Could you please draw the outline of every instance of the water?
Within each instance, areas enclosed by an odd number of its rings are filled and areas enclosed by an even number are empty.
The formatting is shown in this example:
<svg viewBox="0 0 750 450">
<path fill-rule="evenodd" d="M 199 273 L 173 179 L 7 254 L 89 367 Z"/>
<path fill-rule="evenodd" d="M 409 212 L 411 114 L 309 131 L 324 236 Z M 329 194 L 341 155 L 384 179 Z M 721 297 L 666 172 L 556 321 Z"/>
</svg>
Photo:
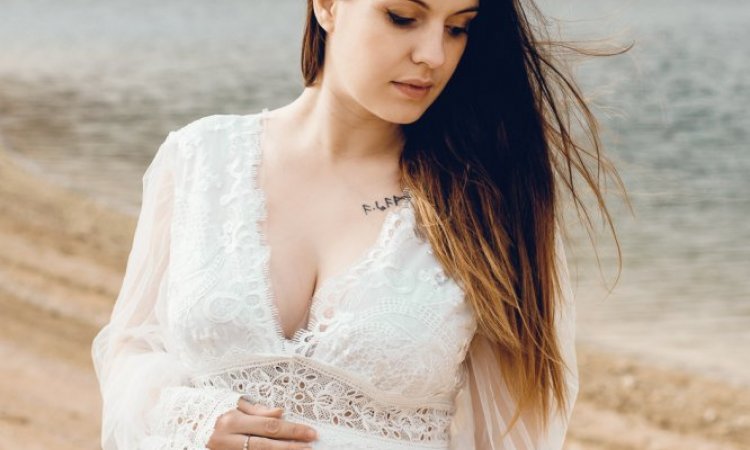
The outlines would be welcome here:
<svg viewBox="0 0 750 450">
<path fill-rule="evenodd" d="M 750 3 L 724 0 L 709 3 L 692 0 L 627 1 L 579 0 L 546 2 L 544 6 L 559 17 L 576 20 L 567 24 L 567 33 L 584 36 L 607 35 L 635 41 L 636 47 L 625 57 L 588 62 L 578 69 L 583 85 L 596 101 L 596 111 L 606 128 L 605 141 L 622 174 L 634 205 L 635 218 L 612 198 L 626 266 L 613 292 L 607 297 L 601 275 L 610 286 L 615 274 L 613 243 L 601 237 L 603 275 L 599 273 L 592 252 L 579 233 L 569 249 L 579 308 L 578 340 L 750 384 L 750 250 L 750 154 L 748 147 L 750 117 L 743 108 L 750 103 L 750 26 Z M 105 1 L 0 0 L 0 133 L 13 152 L 45 176 L 134 214 L 138 210 L 142 171 L 167 133 L 191 120 L 213 113 L 250 113 L 287 104 L 303 89 L 298 63 L 305 4 L 303 0 L 225 0 L 219 3 L 167 0 L 158 2 L 113 0 Z"/>
<path fill-rule="evenodd" d="M 199 117 L 216 113 L 246 113 L 291 100 L 302 87 L 296 63 L 304 17 L 300 2 L 260 0 L 246 1 L 226 0 L 219 3 L 175 1 L 52 1 L 0 0 L 0 83 L 0 128 L 7 144 L 36 163 L 42 170 L 57 180 L 134 213 L 139 202 L 140 176 L 161 140 L 171 130 Z"/>
<path fill-rule="evenodd" d="M 590 255 L 575 247 L 579 272 L 580 338 L 639 355 L 746 382 L 750 381 L 750 225 L 748 218 L 750 211 L 750 116 L 745 112 L 750 96 L 750 43 L 750 5 L 746 2 L 661 1 L 653 2 L 578 2 L 562 12 L 565 17 L 599 19 L 576 24 L 578 30 L 600 27 L 636 42 L 628 57 L 589 62 L 580 68 L 583 83 L 603 107 L 598 110 L 608 131 L 606 141 L 619 166 L 634 203 L 635 217 L 629 216 L 619 207 L 617 215 L 624 254 L 624 272 L 613 293 L 606 298 Z M 614 276 L 612 242 L 602 242 L 607 277 Z"/>
</svg>

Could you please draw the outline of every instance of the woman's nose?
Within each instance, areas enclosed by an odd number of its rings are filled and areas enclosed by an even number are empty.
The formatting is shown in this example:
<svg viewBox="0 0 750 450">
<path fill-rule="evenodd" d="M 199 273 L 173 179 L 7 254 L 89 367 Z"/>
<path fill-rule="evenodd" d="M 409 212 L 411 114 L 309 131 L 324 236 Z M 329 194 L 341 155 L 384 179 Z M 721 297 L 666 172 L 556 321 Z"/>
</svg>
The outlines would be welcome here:
<svg viewBox="0 0 750 450">
<path fill-rule="evenodd" d="M 424 62 L 431 68 L 436 68 L 442 65 L 445 61 L 445 30 L 442 23 L 434 26 L 426 27 L 424 32 L 418 37 L 418 41 L 414 50 L 413 55 L 414 62 L 418 64 Z"/>
</svg>

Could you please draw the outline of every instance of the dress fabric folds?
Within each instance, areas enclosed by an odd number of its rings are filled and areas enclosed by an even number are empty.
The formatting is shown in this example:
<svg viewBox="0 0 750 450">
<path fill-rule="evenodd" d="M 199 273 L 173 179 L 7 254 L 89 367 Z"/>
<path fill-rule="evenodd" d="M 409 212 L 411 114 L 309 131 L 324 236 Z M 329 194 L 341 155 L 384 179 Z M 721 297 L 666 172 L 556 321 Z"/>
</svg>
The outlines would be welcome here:
<svg viewBox="0 0 750 450">
<path fill-rule="evenodd" d="M 477 331 L 477 323 L 459 285 L 447 277 L 428 244 L 414 233 L 415 217 L 407 198 L 388 210 L 377 240 L 343 272 L 323 282 L 312 301 L 308 326 L 287 339 L 281 331 L 268 274 L 270 251 L 258 224 L 266 217 L 265 195 L 255 180 L 262 155 L 262 138 L 268 110 L 248 115 L 216 115 L 204 117 L 168 134 L 144 174 L 142 204 L 123 281 L 110 318 L 92 341 L 92 357 L 102 396 L 101 446 L 105 450 L 169 449 L 205 449 L 219 415 L 234 408 L 242 395 L 257 403 L 284 408 L 284 419 L 312 425 L 320 436 L 311 446 L 317 450 L 414 449 L 562 450 L 569 417 L 553 416 L 548 430 L 538 429 L 529 418 L 521 418 L 508 436 L 500 437 L 514 409 L 491 346 Z M 557 318 L 557 332 L 568 368 L 567 381 L 571 410 L 579 388 L 574 344 L 575 312 L 562 243 L 558 232 L 557 247 L 565 304 Z"/>
</svg>

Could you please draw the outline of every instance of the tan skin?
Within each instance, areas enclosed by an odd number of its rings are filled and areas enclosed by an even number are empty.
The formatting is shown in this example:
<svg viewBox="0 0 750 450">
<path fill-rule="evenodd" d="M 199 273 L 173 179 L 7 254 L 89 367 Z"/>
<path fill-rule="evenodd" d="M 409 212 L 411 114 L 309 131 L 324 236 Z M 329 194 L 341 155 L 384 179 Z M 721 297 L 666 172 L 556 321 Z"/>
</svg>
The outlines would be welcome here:
<svg viewBox="0 0 750 450">
<path fill-rule="evenodd" d="M 479 4 L 474 0 L 314 0 L 316 19 L 328 33 L 325 72 L 291 104 L 269 112 L 261 140 L 262 157 L 257 180 L 266 197 L 267 218 L 259 224 L 272 251 L 269 266 L 270 285 L 278 313 L 279 326 L 286 340 L 308 326 L 311 300 L 320 286 L 346 269 L 373 244 L 389 209 L 365 212 L 361 204 L 383 203 L 383 198 L 401 194 L 398 161 L 404 143 L 399 125 L 417 120 L 438 96 L 453 73 L 465 48 L 467 36 L 455 31 L 466 28 L 477 11 L 463 11 Z M 237 408 L 227 412 L 218 419 L 208 445 L 209 450 L 240 450 L 249 434 L 251 450 L 303 449 L 316 439 L 304 436 L 314 428 L 282 419 L 282 409 L 273 410 L 241 399 Z M 423 99 L 407 98 L 390 82 L 410 78 L 429 79 L 435 84 Z M 407 26 L 396 26 L 389 12 L 414 20 Z"/>
</svg>

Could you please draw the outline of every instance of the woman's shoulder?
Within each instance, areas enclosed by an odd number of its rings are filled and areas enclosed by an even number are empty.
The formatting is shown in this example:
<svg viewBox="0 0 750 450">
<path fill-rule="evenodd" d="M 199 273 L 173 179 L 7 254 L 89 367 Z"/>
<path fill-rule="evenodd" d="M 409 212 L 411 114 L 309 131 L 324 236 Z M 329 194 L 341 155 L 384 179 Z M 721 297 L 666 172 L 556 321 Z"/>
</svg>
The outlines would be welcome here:
<svg viewBox="0 0 750 450">
<path fill-rule="evenodd" d="M 261 116 L 262 111 L 246 114 L 212 114 L 195 119 L 171 132 L 176 134 L 181 140 L 200 138 L 209 135 L 220 135 L 240 131 L 252 131 L 252 129 L 248 130 L 248 126 L 254 125 Z"/>
<path fill-rule="evenodd" d="M 238 155 L 251 146 L 253 137 L 259 129 L 261 112 L 246 114 L 212 114 L 193 120 L 170 132 L 167 138 L 175 163 L 185 166 L 221 164 Z"/>
</svg>

